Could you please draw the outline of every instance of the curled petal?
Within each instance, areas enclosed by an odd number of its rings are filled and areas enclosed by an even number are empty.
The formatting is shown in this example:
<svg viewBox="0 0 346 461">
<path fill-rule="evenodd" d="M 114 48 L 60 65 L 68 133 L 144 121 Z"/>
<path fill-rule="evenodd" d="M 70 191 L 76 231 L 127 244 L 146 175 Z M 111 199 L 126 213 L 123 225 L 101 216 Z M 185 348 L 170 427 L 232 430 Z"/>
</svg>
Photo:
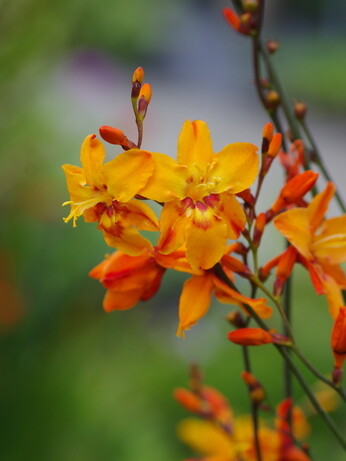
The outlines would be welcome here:
<svg viewBox="0 0 346 461">
<path fill-rule="evenodd" d="M 212 274 L 206 274 L 200 276 L 198 275 L 193 277 L 185 282 L 183 288 L 180 298 L 179 305 L 179 324 L 177 334 L 179 336 L 184 336 L 184 331 L 189 329 L 196 324 L 198 320 L 206 314 L 209 309 L 211 298 L 211 294 L 214 286 Z"/>
</svg>

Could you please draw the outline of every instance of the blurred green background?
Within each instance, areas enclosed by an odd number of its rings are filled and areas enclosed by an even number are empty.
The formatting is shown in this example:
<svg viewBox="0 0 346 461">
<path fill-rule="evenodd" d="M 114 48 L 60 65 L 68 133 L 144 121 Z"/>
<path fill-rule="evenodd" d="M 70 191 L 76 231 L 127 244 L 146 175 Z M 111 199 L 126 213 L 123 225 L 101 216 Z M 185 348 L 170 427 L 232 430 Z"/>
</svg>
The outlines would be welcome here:
<svg viewBox="0 0 346 461">
<path fill-rule="evenodd" d="M 133 70 L 140 65 L 146 69 L 146 80 L 153 84 L 154 98 L 147 116 L 144 147 L 174 155 L 176 140 L 184 118 L 201 118 L 208 121 L 215 136 L 215 151 L 232 141 L 259 142 L 262 124 L 267 121 L 253 91 L 248 42 L 227 28 L 219 12 L 228 2 L 192 1 L 160 1 L 60 0 L 52 3 L 43 0 L 0 1 L 1 36 L 0 41 L 1 174 L 0 189 L 0 314 L 1 352 L 0 356 L 1 460 L 39 460 L 174 461 L 192 455 L 175 437 L 175 424 L 186 414 L 171 398 L 173 388 L 186 384 L 190 362 L 202 365 L 207 383 L 217 387 L 230 398 L 236 413 L 248 412 L 247 392 L 239 377 L 242 367 L 240 350 L 225 339 L 228 328 L 224 319 L 230 308 L 215 303 L 209 313 L 183 340 L 175 337 L 178 299 L 184 275 L 167 273 L 157 297 L 127 312 L 105 314 L 102 309 L 103 288 L 86 274 L 109 251 L 94 225 L 79 222 L 77 230 L 61 221 L 68 211 L 59 205 L 68 198 L 61 163 L 77 164 L 82 139 L 103 124 L 115 125 L 134 137 L 135 131 L 129 102 L 130 80 Z M 340 162 L 345 114 L 346 90 L 342 80 L 345 73 L 345 35 L 340 18 L 346 9 L 336 2 L 279 2 L 268 2 L 267 31 L 283 43 L 276 62 L 292 97 L 308 100 L 314 122 L 331 159 Z M 297 270 L 294 279 L 294 324 L 300 346 L 324 374 L 332 367 L 329 339 L 331 324 L 324 300 L 314 295 L 305 272 Z M 273 406 L 281 399 L 280 360 L 270 346 L 253 351 L 254 371 L 268 389 Z M 310 438 L 314 459 L 322 461 L 332 452 L 335 461 L 344 459 L 333 438 L 316 418 L 312 418 L 313 432 Z M 282 249 L 280 237 L 273 233 L 267 238 L 262 254 L 262 262 Z M 279 188 L 281 173 L 276 169 L 264 192 L 267 207 Z M 340 429 L 346 431 L 341 409 L 334 414 Z M 343 171 L 333 165 L 337 179 Z M 303 395 L 296 384 L 297 400 Z"/>
</svg>

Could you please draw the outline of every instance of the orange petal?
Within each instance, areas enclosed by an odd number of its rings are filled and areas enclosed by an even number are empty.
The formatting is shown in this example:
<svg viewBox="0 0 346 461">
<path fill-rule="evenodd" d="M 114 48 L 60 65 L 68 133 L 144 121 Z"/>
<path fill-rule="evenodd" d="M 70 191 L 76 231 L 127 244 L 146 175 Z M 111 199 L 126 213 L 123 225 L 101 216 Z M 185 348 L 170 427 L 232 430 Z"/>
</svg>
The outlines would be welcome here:
<svg viewBox="0 0 346 461">
<path fill-rule="evenodd" d="M 341 216 L 323 221 L 320 231 L 320 233 L 313 238 L 312 250 L 317 258 L 327 262 L 329 264 L 340 264 L 346 261 L 346 214 Z"/>
<path fill-rule="evenodd" d="M 136 228 L 122 228 L 121 226 L 117 226 L 116 232 L 111 232 L 107 230 L 103 229 L 104 236 L 105 240 L 108 245 L 121 251 L 132 256 L 136 256 L 148 250 L 152 250 L 152 244 L 146 239 L 140 235 Z"/>
<path fill-rule="evenodd" d="M 325 279 L 323 283 L 326 294 L 329 310 L 330 315 L 335 319 L 339 312 L 340 307 L 344 305 L 344 302 L 341 288 L 335 280 L 330 276 L 325 274 Z"/>
<path fill-rule="evenodd" d="M 177 160 L 179 164 L 189 166 L 197 165 L 204 169 L 207 164 L 213 160 L 214 154 L 212 147 L 212 142 L 209 129 L 207 125 L 204 121 L 198 120 L 192 121 L 186 120 L 182 128 L 178 141 L 178 145 Z"/>
<path fill-rule="evenodd" d="M 333 198 L 335 191 L 335 186 L 332 182 L 328 182 L 326 188 L 321 193 L 317 194 L 308 206 L 307 210 L 308 210 L 310 224 L 312 233 L 314 233 L 317 229 L 321 223 L 326 212 L 328 208 L 330 200 Z"/>
<path fill-rule="evenodd" d="M 184 284 L 179 303 L 179 324 L 177 334 L 179 336 L 183 336 L 185 330 L 189 330 L 192 326 L 196 324 L 198 320 L 206 314 L 209 309 L 211 294 L 214 285 L 212 274 L 207 274 L 205 275 L 200 275 L 194 276 L 186 281 Z"/>
<path fill-rule="evenodd" d="M 296 208 L 282 213 L 274 219 L 274 225 L 301 254 L 306 258 L 311 260 L 314 259 L 311 250 L 312 237 L 308 212 L 306 208 Z"/>
<path fill-rule="evenodd" d="M 219 213 L 220 217 L 227 223 L 228 229 L 228 233 L 227 237 L 231 239 L 237 239 L 240 235 L 246 224 L 246 217 L 242 206 L 237 200 L 234 195 L 226 193 L 220 194 L 221 202 Z"/>
<path fill-rule="evenodd" d="M 160 222 L 160 232 L 161 232 L 157 247 L 159 252 L 164 254 L 168 254 L 182 246 L 185 240 L 185 229 L 189 221 L 189 220 L 185 215 L 185 210 L 180 205 L 180 201 L 173 201 L 165 204 L 161 213 Z"/>
<path fill-rule="evenodd" d="M 225 222 L 214 216 L 206 222 L 198 222 L 195 220 L 187 225 L 186 252 L 187 259 L 193 269 L 197 270 L 201 268 L 206 269 L 213 267 L 216 263 L 220 261 L 226 250 L 227 234 L 227 226 Z"/>
<path fill-rule="evenodd" d="M 203 455 L 214 455 L 215 457 L 220 456 L 225 456 L 225 460 L 231 460 L 236 459 L 235 447 L 231 439 L 227 433 L 212 423 L 212 422 L 191 418 L 182 420 L 179 424 L 177 430 L 179 438 L 195 450 L 199 452 Z"/>
<path fill-rule="evenodd" d="M 120 202 L 126 202 L 134 197 L 145 185 L 152 174 L 154 168 L 150 153 L 148 152 L 135 149 L 131 149 L 119 155 L 114 159 L 104 165 L 105 184 L 110 195 Z"/>
<path fill-rule="evenodd" d="M 125 310 L 129 309 L 133 307 L 137 304 L 140 299 L 141 294 L 143 289 L 136 289 L 138 290 L 133 290 L 121 292 L 110 290 L 107 291 L 103 301 L 103 307 L 106 312 L 110 312 L 114 310 Z"/>
<path fill-rule="evenodd" d="M 153 173 L 147 184 L 140 192 L 144 197 L 161 202 L 167 202 L 174 199 L 180 199 L 185 197 L 187 172 L 187 167 L 177 164 L 177 162 L 167 155 L 159 153 L 152 153 L 152 159 L 154 167 Z"/>
<path fill-rule="evenodd" d="M 211 170 L 209 174 L 212 177 L 217 178 L 217 183 L 213 192 L 220 193 L 227 191 L 233 194 L 240 192 L 252 185 L 258 175 L 259 163 L 256 146 L 249 143 L 234 143 L 226 146 L 215 156 L 216 160 L 215 165 Z"/>
<path fill-rule="evenodd" d="M 151 208 L 145 203 L 139 200 L 133 199 L 120 207 L 120 219 L 124 227 L 134 226 L 141 230 L 152 231 L 157 231 L 159 228 L 159 223 L 157 218 L 155 214 Z"/>
<path fill-rule="evenodd" d="M 83 173 L 86 179 L 86 183 L 90 186 L 94 186 L 100 189 L 105 183 L 103 172 L 103 164 L 105 157 L 105 149 L 101 141 L 97 139 L 95 133 L 86 137 L 83 143 L 81 148 L 80 157 Z"/>
</svg>

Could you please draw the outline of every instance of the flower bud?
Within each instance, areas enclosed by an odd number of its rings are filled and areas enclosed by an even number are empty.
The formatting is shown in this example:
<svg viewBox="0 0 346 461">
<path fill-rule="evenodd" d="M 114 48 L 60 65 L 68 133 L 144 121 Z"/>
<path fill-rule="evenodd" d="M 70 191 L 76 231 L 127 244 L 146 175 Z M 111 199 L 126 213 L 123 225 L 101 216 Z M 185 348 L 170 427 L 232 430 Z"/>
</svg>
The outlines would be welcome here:
<svg viewBox="0 0 346 461">
<path fill-rule="evenodd" d="M 334 355 L 334 366 L 333 379 L 335 383 L 340 382 L 342 375 L 342 370 L 343 364 L 346 358 L 346 306 L 340 307 L 340 308 L 337 316 L 332 330 L 331 341 L 332 350 Z"/>
<path fill-rule="evenodd" d="M 265 398 L 265 391 L 261 383 L 256 379 L 254 375 L 249 372 L 245 371 L 242 374 L 242 378 L 249 388 L 251 400 L 257 405 L 261 403 Z"/>
<path fill-rule="evenodd" d="M 242 3 L 243 10 L 249 13 L 255 13 L 258 9 L 258 0 L 243 0 Z"/>
<path fill-rule="evenodd" d="M 262 133 L 262 153 L 266 153 L 268 151 L 269 145 L 273 137 L 274 131 L 274 127 L 272 123 L 270 122 L 269 122 L 264 125 Z"/>
<path fill-rule="evenodd" d="M 267 331 L 260 328 L 239 328 L 239 329 L 229 332 L 227 336 L 229 340 L 237 344 L 245 346 L 254 346 L 267 344 L 273 342 L 272 335 Z"/>
<path fill-rule="evenodd" d="M 227 315 L 227 321 L 231 324 L 237 328 L 241 328 L 245 327 L 245 322 L 243 316 L 236 310 L 234 310 Z"/>
<path fill-rule="evenodd" d="M 140 92 L 138 98 L 138 114 L 140 118 L 144 119 L 144 118 L 146 114 L 147 108 L 151 100 L 152 94 L 152 89 L 150 83 L 146 83 L 141 87 Z"/>
<path fill-rule="evenodd" d="M 261 240 L 262 236 L 266 223 L 266 217 L 265 213 L 260 213 L 257 217 L 256 221 L 255 222 L 253 238 L 253 244 L 257 247 L 259 244 Z"/>
<path fill-rule="evenodd" d="M 273 109 L 277 107 L 280 103 L 280 96 L 278 92 L 274 90 L 269 90 L 266 96 L 266 99 L 267 107 Z"/>
<path fill-rule="evenodd" d="M 131 97 L 134 101 L 138 98 L 143 80 L 144 76 L 144 70 L 140 67 L 138 67 L 134 72 L 132 78 L 132 84 Z"/>
<path fill-rule="evenodd" d="M 201 410 L 201 401 L 199 397 L 193 392 L 189 390 L 182 388 L 178 388 L 173 391 L 173 396 L 178 403 L 187 410 L 195 413 L 199 413 Z"/>
<path fill-rule="evenodd" d="M 275 157 L 278 153 L 280 150 L 282 143 L 282 134 L 280 133 L 275 133 L 270 143 L 267 155 L 271 157 Z"/>
<path fill-rule="evenodd" d="M 111 144 L 117 145 L 121 145 L 122 146 L 124 150 L 132 149 L 137 147 L 132 141 L 128 140 L 128 139 L 121 130 L 108 126 L 101 126 L 99 129 L 100 137 L 101 135 L 102 139 Z"/>
<path fill-rule="evenodd" d="M 298 120 L 303 120 L 305 116 L 307 109 L 307 107 L 305 103 L 303 102 L 296 102 L 294 105 L 294 111 L 295 115 Z"/>
<path fill-rule="evenodd" d="M 275 53 L 279 48 L 279 42 L 278 42 L 274 40 L 268 40 L 266 43 L 266 47 L 267 51 L 271 54 Z"/>
<path fill-rule="evenodd" d="M 225 19 L 236 31 L 240 31 L 240 19 L 236 12 L 233 10 L 227 7 L 225 8 L 223 8 L 222 13 Z"/>
</svg>

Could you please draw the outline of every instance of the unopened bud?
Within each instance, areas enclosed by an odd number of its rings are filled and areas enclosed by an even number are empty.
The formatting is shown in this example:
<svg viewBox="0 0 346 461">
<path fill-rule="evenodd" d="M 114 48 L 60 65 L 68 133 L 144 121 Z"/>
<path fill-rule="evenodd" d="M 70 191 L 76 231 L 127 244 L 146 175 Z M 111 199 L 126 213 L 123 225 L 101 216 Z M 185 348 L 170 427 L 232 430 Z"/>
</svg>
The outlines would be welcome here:
<svg viewBox="0 0 346 461">
<path fill-rule="evenodd" d="M 255 346 L 267 344 L 273 342 L 272 335 L 267 331 L 260 328 L 239 328 L 239 329 L 229 332 L 227 336 L 229 340 L 237 344 L 247 346 Z"/>
<path fill-rule="evenodd" d="M 278 92 L 274 90 L 269 90 L 266 96 L 266 100 L 268 108 L 274 109 L 275 108 L 280 104 L 280 96 Z"/>
<path fill-rule="evenodd" d="M 228 24 L 230 24 L 236 31 L 240 31 L 240 19 L 236 12 L 233 10 L 227 7 L 225 8 L 223 8 L 222 13 L 224 17 Z"/>
<path fill-rule="evenodd" d="M 234 310 L 235 311 L 231 311 L 227 316 L 227 320 L 229 323 L 237 328 L 241 328 L 245 327 L 245 322 L 243 317 L 238 311 Z"/>
<path fill-rule="evenodd" d="M 265 213 L 260 213 L 257 217 L 256 221 L 255 222 L 253 238 L 253 244 L 257 247 L 259 244 L 261 240 L 262 236 L 266 223 L 266 217 Z"/>
<path fill-rule="evenodd" d="M 134 72 L 132 78 L 132 82 L 131 99 L 135 100 L 138 98 L 143 80 L 144 76 L 144 72 L 142 68 L 138 67 Z"/>
<path fill-rule="evenodd" d="M 189 390 L 182 388 L 178 388 L 173 391 L 173 396 L 177 402 L 187 410 L 195 413 L 199 413 L 201 410 L 201 402 L 199 397 L 193 392 Z"/>
<path fill-rule="evenodd" d="M 294 112 L 297 119 L 300 120 L 304 119 L 307 109 L 307 107 L 305 103 L 303 102 L 296 102 L 294 105 Z"/>
<path fill-rule="evenodd" d="M 278 153 L 280 150 L 282 143 L 282 134 L 280 133 L 275 133 L 270 143 L 267 155 L 271 157 L 275 157 Z"/>
<path fill-rule="evenodd" d="M 279 42 L 278 42 L 274 40 L 268 40 L 266 43 L 266 47 L 267 51 L 271 54 L 275 53 L 279 48 Z"/>
<path fill-rule="evenodd" d="M 123 131 L 120 130 L 116 128 L 108 126 L 101 126 L 99 129 L 100 137 L 101 135 L 102 139 L 111 144 L 118 145 L 120 145 L 124 148 L 122 149 L 126 150 L 138 147 L 124 135 Z"/>
<path fill-rule="evenodd" d="M 149 104 L 151 100 L 152 94 L 152 89 L 150 83 L 146 83 L 141 87 L 138 99 L 138 115 L 143 119 L 144 119 Z"/>
<path fill-rule="evenodd" d="M 274 127 L 272 123 L 270 122 L 269 122 L 265 124 L 262 131 L 262 137 L 266 139 L 267 139 L 268 143 L 270 143 L 273 137 L 274 133 Z"/>
<path fill-rule="evenodd" d="M 250 396 L 253 402 L 258 405 L 259 404 L 265 399 L 265 391 L 261 383 L 256 379 L 254 375 L 249 372 L 245 371 L 242 374 L 242 378 L 247 385 L 249 389 L 250 393 Z"/>
</svg>

